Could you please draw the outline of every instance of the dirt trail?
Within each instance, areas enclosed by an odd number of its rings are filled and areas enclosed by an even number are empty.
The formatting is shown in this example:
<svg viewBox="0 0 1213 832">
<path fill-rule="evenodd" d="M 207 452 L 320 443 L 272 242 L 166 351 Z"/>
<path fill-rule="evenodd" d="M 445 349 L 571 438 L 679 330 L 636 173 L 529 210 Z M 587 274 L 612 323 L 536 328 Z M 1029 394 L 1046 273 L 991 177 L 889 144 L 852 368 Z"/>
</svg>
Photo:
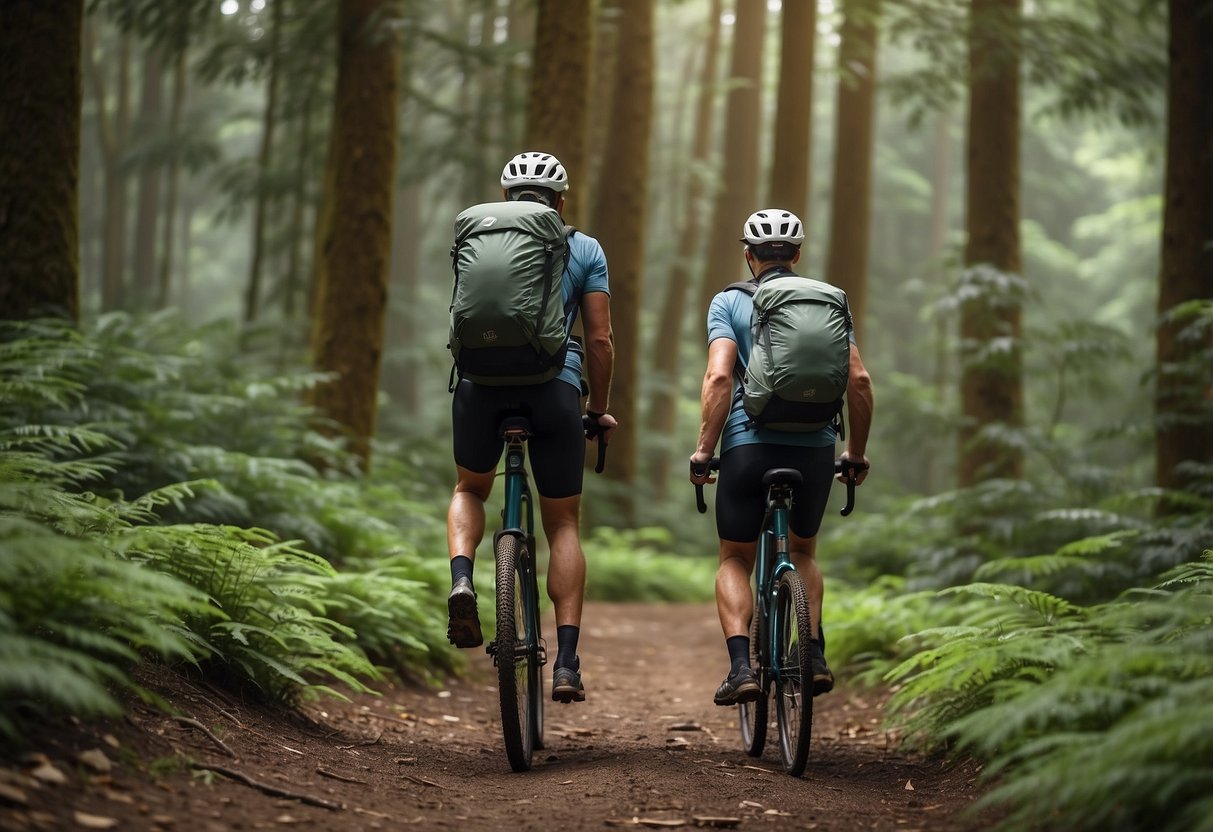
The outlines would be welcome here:
<svg viewBox="0 0 1213 832">
<path fill-rule="evenodd" d="M 727 666 L 713 606 L 589 604 L 585 612 L 581 653 L 588 698 L 584 704 L 547 703 L 546 745 L 527 774 L 511 773 L 502 750 L 491 661 L 478 649 L 470 675 L 441 689 L 401 687 L 346 703 L 326 699 L 292 718 L 236 701 L 217 689 L 164 674 L 154 682 L 186 717 L 174 718 L 140 705 L 127 720 L 92 726 L 65 725 L 40 737 L 22 760 L 8 760 L 0 770 L 0 829 L 186 829 L 197 832 L 301 827 L 322 830 L 398 829 L 559 830 L 693 826 L 709 817 L 723 828 L 789 830 L 962 830 L 985 825 L 960 815 L 976 796 L 973 770 L 899 754 L 878 727 L 881 706 L 872 696 L 849 693 L 845 685 L 816 700 L 813 746 L 806 775 L 796 780 L 782 773 L 775 748 L 756 761 L 741 752 L 735 709 L 714 707 L 710 697 Z M 177 754 L 195 761 L 193 770 Z"/>
</svg>

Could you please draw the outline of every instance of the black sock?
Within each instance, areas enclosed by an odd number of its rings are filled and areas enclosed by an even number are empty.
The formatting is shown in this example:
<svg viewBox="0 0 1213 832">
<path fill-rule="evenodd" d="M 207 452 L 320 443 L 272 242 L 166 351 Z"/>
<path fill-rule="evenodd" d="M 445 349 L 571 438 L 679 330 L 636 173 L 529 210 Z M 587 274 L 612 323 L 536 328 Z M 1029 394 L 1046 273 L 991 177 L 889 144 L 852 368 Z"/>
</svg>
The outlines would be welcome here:
<svg viewBox="0 0 1213 832">
<path fill-rule="evenodd" d="M 731 662 L 730 674 L 736 673 L 743 666 L 750 667 L 750 640 L 748 636 L 733 636 L 727 638 L 726 641 Z"/>
<path fill-rule="evenodd" d="M 459 555 L 450 560 L 451 579 L 453 584 L 461 577 L 466 577 L 470 581 L 472 580 L 473 570 L 473 562 L 470 557 Z"/>
<path fill-rule="evenodd" d="M 579 659 L 577 655 L 577 646 L 579 635 L 579 627 L 571 625 L 559 625 L 557 629 L 557 638 L 558 650 L 554 668 L 568 668 L 575 671 L 579 671 Z"/>
<path fill-rule="evenodd" d="M 816 641 L 824 657 L 826 642 L 825 644 L 825 639 L 823 622 L 819 621 L 818 634 Z"/>
</svg>

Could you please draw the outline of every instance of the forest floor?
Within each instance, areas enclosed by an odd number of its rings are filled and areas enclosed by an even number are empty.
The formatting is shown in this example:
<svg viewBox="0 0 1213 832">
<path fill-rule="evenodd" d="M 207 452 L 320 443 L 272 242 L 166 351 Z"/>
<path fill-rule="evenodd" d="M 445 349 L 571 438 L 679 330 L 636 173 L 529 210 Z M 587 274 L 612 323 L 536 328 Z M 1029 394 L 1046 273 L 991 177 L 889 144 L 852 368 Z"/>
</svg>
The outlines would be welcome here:
<svg viewBox="0 0 1213 832">
<path fill-rule="evenodd" d="M 898 752 L 894 738 L 881 730 L 882 698 L 841 685 L 817 699 L 810 762 L 803 778 L 789 778 L 780 768 L 777 740 L 770 737 L 763 758 L 750 758 L 741 750 L 736 708 L 717 708 L 710 699 L 728 663 L 712 604 L 643 605 L 590 603 L 586 606 L 580 651 L 588 701 L 574 704 L 546 703 L 546 744 L 528 773 L 511 773 L 503 750 L 491 660 L 478 648 L 466 675 L 437 688 L 403 685 L 343 702 L 329 697 L 290 713 L 240 701 L 229 692 L 161 669 L 140 679 L 175 707 L 176 715 L 136 702 L 125 719 L 86 724 L 70 719 L 43 727 L 22 750 L 0 750 L 0 830 L 82 829 L 187 830 L 194 832 L 267 829 L 372 830 L 448 828 L 462 830 L 563 830 L 695 826 L 757 830 L 968 830 L 988 827 L 989 818 L 962 814 L 979 794 L 975 768 Z"/>
</svg>

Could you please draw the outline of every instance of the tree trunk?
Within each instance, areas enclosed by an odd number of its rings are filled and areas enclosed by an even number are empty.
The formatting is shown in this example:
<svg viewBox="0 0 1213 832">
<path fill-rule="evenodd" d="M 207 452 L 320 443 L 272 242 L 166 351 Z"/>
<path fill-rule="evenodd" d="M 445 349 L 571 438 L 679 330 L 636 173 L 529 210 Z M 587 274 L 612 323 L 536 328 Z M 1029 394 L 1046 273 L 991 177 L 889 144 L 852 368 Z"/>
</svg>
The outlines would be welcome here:
<svg viewBox="0 0 1213 832">
<path fill-rule="evenodd" d="M 960 334 L 962 366 L 959 483 L 963 488 L 991 478 L 1021 478 L 1023 463 L 1022 451 L 993 440 L 985 430 L 999 424 L 1022 426 L 1023 392 L 1021 338 L 1021 302 L 1016 292 L 998 288 L 1021 278 L 1019 167 L 1021 0 L 972 0 L 969 38 L 970 58 L 970 87 L 967 162 L 967 240 L 964 257 L 967 279 L 981 281 L 982 269 L 993 269 L 1000 275 L 961 308 Z M 983 357 L 995 339 L 1007 339 L 1010 347 L 995 358 Z"/>
<path fill-rule="evenodd" d="M 82 88 L 81 63 L 83 0 L 44 0 L 8 6 L 0 33 L 0 119 L 0 199 L 0 316 L 6 319 L 25 319 L 47 313 L 63 315 L 75 321 L 79 316 L 78 235 L 78 189 Z"/>
<path fill-rule="evenodd" d="M 120 156 L 126 146 L 129 131 L 131 39 L 127 33 L 120 34 L 118 65 L 117 102 L 112 122 L 107 109 L 107 98 L 100 68 L 96 63 L 92 25 L 85 27 L 83 38 L 83 68 L 95 99 L 98 142 L 102 163 L 104 212 L 102 232 L 101 311 L 121 308 L 125 302 L 125 277 L 128 228 L 128 179 L 120 164 Z"/>
<path fill-rule="evenodd" d="M 758 157 L 762 83 L 761 77 L 767 0 L 737 0 L 729 76 L 733 86 L 728 93 L 725 120 L 723 187 L 716 194 L 705 276 L 696 310 L 697 319 L 704 322 L 712 298 L 729 283 L 742 278 L 744 263 L 738 241 L 745 218 L 756 208 L 759 162 Z"/>
<path fill-rule="evenodd" d="M 186 93 L 187 67 L 187 50 L 183 47 L 176 55 L 173 83 L 173 95 L 170 104 L 170 122 L 169 127 L 174 149 L 169 165 L 160 267 L 156 307 L 163 310 L 169 302 L 174 253 L 174 243 L 177 233 L 176 218 L 179 200 L 180 168 L 179 150 L 181 143 L 181 123 Z"/>
<path fill-rule="evenodd" d="M 839 55 L 839 81 L 837 95 L 837 126 L 831 202 L 831 228 L 825 277 L 847 293 L 858 341 L 861 345 L 866 307 L 870 221 L 871 177 L 877 60 L 879 0 L 845 0 Z"/>
<path fill-rule="evenodd" d="M 528 93 L 528 83 L 520 53 L 525 50 L 529 53 L 535 31 L 535 12 L 533 4 L 527 0 L 509 0 L 507 11 L 508 24 L 507 41 L 510 47 L 510 60 L 502 75 L 502 99 L 505 108 L 501 122 L 501 148 L 504 156 L 511 156 L 522 140 L 526 132 L 526 105 Z M 503 167 L 506 159 L 500 159 Z"/>
<path fill-rule="evenodd" d="M 782 8 L 780 69 L 772 167 L 770 171 L 768 205 L 797 213 L 807 228 L 810 187 L 811 131 L 817 10 L 817 2 L 784 2 Z"/>
<path fill-rule="evenodd" d="M 656 497 L 662 500 L 668 491 L 670 459 L 676 436 L 681 350 L 688 308 L 687 299 L 691 283 L 693 253 L 698 251 L 704 219 L 702 205 L 705 190 L 703 169 L 711 156 L 721 30 L 721 0 L 712 0 L 708 14 L 708 29 L 696 98 L 689 177 L 676 250 L 685 255 L 675 259 L 667 284 L 653 351 L 654 390 L 646 425 L 648 432 L 659 440 L 652 457 L 650 470 Z"/>
<path fill-rule="evenodd" d="M 622 426 L 612 441 L 611 462 L 606 472 L 611 479 L 633 487 L 637 479 L 639 311 L 643 288 L 648 170 L 648 151 L 651 129 L 654 79 L 653 30 L 653 0 L 621 0 L 620 45 L 612 105 L 612 141 L 607 145 L 602 178 L 597 187 L 598 236 L 609 258 L 612 289 L 611 309 L 616 348 L 615 369 L 612 386 L 611 410 Z M 628 524 L 633 517 L 632 490 L 626 487 L 619 492 L 622 525 Z"/>
<path fill-rule="evenodd" d="M 588 191 L 587 128 L 590 62 L 593 29 L 590 0 L 538 0 L 534 48 L 533 68 L 527 112 L 526 150 L 553 153 L 561 162 L 569 176 L 570 190 L 578 193 L 571 194 L 565 208 L 565 221 L 576 226 L 581 221 Z"/>
<path fill-rule="evenodd" d="M 255 321 L 259 313 L 259 303 L 262 290 L 262 268 L 264 260 L 265 238 L 265 228 L 270 199 L 268 188 L 273 160 L 273 145 L 278 106 L 280 53 L 286 0 L 275 0 L 272 4 L 270 43 L 266 102 L 263 117 L 263 126 L 259 151 L 257 171 L 258 182 L 255 199 L 253 239 L 249 277 L 246 289 L 244 309 L 244 321 L 249 322 Z"/>
<path fill-rule="evenodd" d="M 161 173 L 159 162 L 144 159 L 140 170 L 133 250 L 134 261 L 132 305 L 137 308 L 148 308 L 153 304 L 156 282 L 156 246 L 158 225 L 160 217 Z M 140 111 L 136 124 L 141 141 L 145 141 L 159 128 L 162 106 L 163 73 L 162 56 L 157 47 L 151 46 L 144 59 Z"/>
<path fill-rule="evenodd" d="M 1155 481 L 1162 488 L 1189 488 L 1193 480 L 1177 467 L 1186 461 L 1213 464 L 1213 386 L 1208 351 L 1213 347 L 1207 334 L 1202 338 L 1181 338 L 1180 333 L 1192 320 L 1167 316 L 1179 304 L 1213 298 L 1213 104 L 1208 85 L 1213 76 L 1213 15 L 1207 0 L 1170 0 L 1167 154 L 1158 305 L 1156 419 L 1155 452 Z"/>
<path fill-rule="evenodd" d="M 287 321 L 294 321 L 299 307 L 299 298 L 305 294 L 304 268 L 302 264 L 303 250 L 307 237 L 304 226 L 308 197 L 308 185 L 311 151 L 312 93 L 308 93 L 302 104 L 298 134 L 297 154 L 292 197 L 290 248 L 288 253 L 287 270 L 283 295 L 283 315 Z"/>
<path fill-rule="evenodd" d="M 370 441 L 374 434 L 385 314 L 397 143 L 399 52 L 396 35 L 390 28 L 393 0 L 340 0 L 338 8 L 338 72 L 326 179 L 325 220 L 320 230 L 320 255 L 316 264 L 316 310 L 312 341 L 317 369 L 335 374 L 335 378 L 317 387 L 314 401 L 321 413 L 345 429 L 365 470 L 370 468 Z"/>
<path fill-rule="evenodd" d="M 931 177 L 931 204 L 928 265 L 929 278 L 942 287 L 946 284 L 947 270 L 945 262 L 950 225 L 949 217 L 951 158 L 951 113 L 946 109 L 937 114 L 934 134 Z M 933 385 L 940 403 L 946 401 L 953 374 L 950 360 L 948 316 L 938 315 L 934 328 Z M 936 481 L 949 476 L 940 464 L 936 454 L 932 453 L 925 458 L 922 489 L 927 493 L 937 493 L 945 488 L 944 483 Z"/>
<path fill-rule="evenodd" d="M 391 266 L 391 282 L 393 297 L 389 319 L 387 341 L 401 349 L 405 357 L 397 366 L 397 371 L 384 379 L 383 385 L 401 412 L 411 420 L 419 415 L 421 408 L 419 380 L 423 365 L 421 360 L 425 347 L 419 333 L 424 325 L 420 309 L 422 202 L 421 186 L 417 183 L 409 183 L 398 190 L 396 201 Z"/>
</svg>

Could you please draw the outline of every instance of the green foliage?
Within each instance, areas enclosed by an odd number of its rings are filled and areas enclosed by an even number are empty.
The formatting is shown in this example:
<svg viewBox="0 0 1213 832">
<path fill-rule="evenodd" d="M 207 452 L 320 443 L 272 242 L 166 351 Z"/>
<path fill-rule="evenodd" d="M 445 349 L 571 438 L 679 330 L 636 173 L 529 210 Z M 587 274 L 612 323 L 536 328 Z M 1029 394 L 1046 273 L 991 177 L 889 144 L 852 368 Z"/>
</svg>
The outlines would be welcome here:
<svg viewBox="0 0 1213 832">
<path fill-rule="evenodd" d="M 714 577 L 718 560 L 712 556 L 690 557 L 669 554 L 675 540 L 669 529 L 652 527 L 631 530 L 597 527 L 584 543 L 587 554 L 587 599 L 628 602 L 661 601 L 681 602 L 714 600 Z"/>
<path fill-rule="evenodd" d="M 358 691 L 380 676 L 372 660 L 423 677 L 457 662 L 441 627 L 445 558 L 434 558 L 443 537 L 430 506 L 404 494 L 411 476 L 407 465 L 388 466 L 390 479 L 373 481 L 349 475 L 356 467 L 340 445 L 311 431 L 311 412 L 297 400 L 315 377 L 268 374 L 239 351 L 228 327 L 185 333 L 170 315 L 139 322 L 114 315 L 85 336 L 56 322 L 6 323 L 0 337 L 0 537 L 7 555 L 0 566 L 0 627 L 5 635 L 0 677 L 0 731 L 15 732 L 24 709 L 65 710 L 84 715 L 114 711 L 109 685 L 133 687 L 126 671 L 144 657 L 189 661 L 255 685 L 264 696 L 285 702 L 321 691 L 338 694 L 332 683 Z M 328 474 L 323 477 L 302 457 L 325 460 Z"/>
<path fill-rule="evenodd" d="M 1133 589 L 1106 603 L 1084 607 L 1045 592 L 1007 584 L 974 584 L 949 590 L 947 594 L 990 599 L 988 604 L 968 605 L 956 624 L 917 632 L 913 640 L 923 648 L 891 670 L 886 677 L 898 685 L 889 707 L 913 737 L 930 745 L 943 743 L 990 761 L 985 772 L 993 787 L 978 805 L 997 807 L 1006 829 L 1207 828 L 1213 818 L 1213 740 L 1201 729 L 1213 715 L 1213 552 L 1206 551 L 1204 559 L 1172 569 L 1154 589 Z M 1058 553 L 1059 567 L 1125 542 L 1124 536 L 1107 536 Z M 1043 559 L 1036 559 L 1037 574 L 1049 574 Z"/>
</svg>

